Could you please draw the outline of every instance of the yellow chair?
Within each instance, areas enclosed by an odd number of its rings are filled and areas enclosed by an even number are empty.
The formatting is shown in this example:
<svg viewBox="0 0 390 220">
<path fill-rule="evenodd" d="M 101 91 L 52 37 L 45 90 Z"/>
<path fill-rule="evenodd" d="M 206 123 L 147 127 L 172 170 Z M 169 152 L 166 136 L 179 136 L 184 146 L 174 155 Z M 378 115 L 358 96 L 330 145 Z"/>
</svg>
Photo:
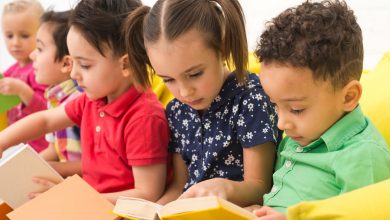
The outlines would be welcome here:
<svg viewBox="0 0 390 220">
<path fill-rule="evenodd" d="M 258 60 L 255 56 L 253 52 L 249 52 L 248 63 L 249 63 L 248 70 L 250 72 L 258 74 L 260 73 L 260 64 Z"/>
<path fill-rule="evenodd" d="M 364 113 L 374 124 L 385 138 L 390 147 L 390 79 L 390 52 L 387 52 L 380 61 L 375 68 L 367 74 L 362 75 L 361 81 L 363 88 L 363 94 L 360 103 Z"/>
<path fill-rule="evenodd" d="M 390 179 L 349 192 L 342 195 L 319 201 L 303 202 L 288 208 L 287 213 L 287 219 L 302 220 L 310 219 L 311 220 L 344 220 L 367 219 L 390 219 L 390 213 L 388 209 L 390 202 Z"/>
<path fill-rule="evenodd" d="M 7 123 L 6 112 L 1 112 L 0 115 L 0 131 L 4 129 L 5 127 L 6 129 Z"/>
<path fill-rule="evenodd" d="M 153 74 L 151 82 L 152 84 L 152 89 L 153 91 L 157 96 L 159 100 L 163 105 L 164 107 L 174 98 L 173 96 L 168 89 L 162 79 L 155 74 Z"/>
</svg>

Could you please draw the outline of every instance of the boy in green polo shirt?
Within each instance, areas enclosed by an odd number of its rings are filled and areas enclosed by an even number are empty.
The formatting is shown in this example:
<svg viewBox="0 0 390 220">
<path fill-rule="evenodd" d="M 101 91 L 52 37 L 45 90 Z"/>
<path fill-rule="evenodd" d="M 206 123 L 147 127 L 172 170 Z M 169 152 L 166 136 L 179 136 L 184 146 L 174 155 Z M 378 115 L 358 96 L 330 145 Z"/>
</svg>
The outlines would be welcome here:
<svg viewBox="0 0 390 220">
<path fill-rule="evenodd" d="M 273 189 L 264 196 L 264 205 L 269 206 L 253 211 L 261 219 L 283 219 L 287 207 L 303 201 L 318 200 L 338 195 L 385 179 L 390 177 L 390 153 L 386 142 L 370 121 L 363 114 L 358 103 L 362 93 L 362 87 L 359 81 L 362 72 L 363 58 L 362 32 L 352 11 L 347 7 L 346 2 L 334 1 L 306 2 L 295 8 L 287 9 L 269 23 L 261 37 L 255 53 L 262 63 L 260 77 L 262 85 L 273 103 L 277 106 L 279 120 L 278 126 L 287 136 L 278 147 L 278 156 L 273 177 Z"/>
</svg>

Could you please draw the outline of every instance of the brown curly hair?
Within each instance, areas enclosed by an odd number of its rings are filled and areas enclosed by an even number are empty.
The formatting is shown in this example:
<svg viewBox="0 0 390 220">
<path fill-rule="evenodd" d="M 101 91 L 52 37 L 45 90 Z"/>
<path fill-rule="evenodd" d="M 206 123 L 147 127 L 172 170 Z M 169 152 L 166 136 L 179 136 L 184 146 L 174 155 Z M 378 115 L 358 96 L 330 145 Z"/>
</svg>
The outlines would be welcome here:
<svg viewBox="0 0 390 220">
<path fill-rule="evenodd" d="M 307 67 L 312 70 L 314 79 L 317 80 L 330 80 L 334 88 L 340 88 L 347 84 L 349 81 L 354 79 L 359 80 L 362 72 L 363 64 L 363 52 L 362 33 L 352 10 L 350 10 L 344 1 L 331 1 L 313 2 L 307 1 L 297 7 L 287 9 L 271 21 L 266 23 L 266 29 L 262 34 L 259 39 L 255 53 L 261 62 L 268 63 L 274 62 L 285 65 L 291 65 L 295 67 Z"/>
</svg>

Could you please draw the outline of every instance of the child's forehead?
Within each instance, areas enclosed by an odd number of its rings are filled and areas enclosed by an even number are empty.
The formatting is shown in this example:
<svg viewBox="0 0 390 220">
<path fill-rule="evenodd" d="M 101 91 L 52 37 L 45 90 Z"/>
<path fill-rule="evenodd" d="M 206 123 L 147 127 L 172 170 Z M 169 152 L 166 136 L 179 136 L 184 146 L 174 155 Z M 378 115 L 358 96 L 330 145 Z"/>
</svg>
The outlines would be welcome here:
<svg viewBox="0 0 390 220">
<path fill-rule="evenodd" d="M 26 13 L 22 13 L 20 14 L 14 14 L 4 15 L 2 21 L 2 27 L 4 31 L 10 30 L 22 32 L 29 32 L 34 33 L 38 30 L 39 26 L 39 18 L 25 14 Z"/>
</svg>

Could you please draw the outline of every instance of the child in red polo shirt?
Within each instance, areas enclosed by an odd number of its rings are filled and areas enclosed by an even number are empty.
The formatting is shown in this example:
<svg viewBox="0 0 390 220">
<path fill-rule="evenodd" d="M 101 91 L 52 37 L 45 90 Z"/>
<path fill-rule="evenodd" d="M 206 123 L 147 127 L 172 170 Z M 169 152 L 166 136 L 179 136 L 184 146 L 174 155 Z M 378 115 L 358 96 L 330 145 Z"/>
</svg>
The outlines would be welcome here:
<svg viewBox="0 0 390 220">
<path fill-rule="evenodd" d="M 149 76 L 137 75 L 133 71 L 134 67 L 129 66 L 123 38 L 121 34 L 121 26 L 128 13 L 141 5 L 139 0 L 81 0 L 73 11 L 70 20 L 70 28 L 67 38 L 67 42 L 70 54 L 73 59 L 73 67 L 71 75 L 83 89 L 85 93 L 63 106 L 34 114 L 19 122 L 0 133 L 0 154 L 7 147 L 43 134 L 74 125 L 80 126 L 81 130 L 82 158 L 82 170 L 83 178 L 98 191 L 114 202 L 119 195 L 143 198 L 148 200 L 155 201 L 161 196 L 164 190 L 167 170 L 166 166 L 168 153 L 167 149 L 169 137 L 169 129 L 163 108 L 150 88 Z M 55 185 L 47 180 L 36 178 L 36 183 L 49 186 Z M 32 193 L 32 197 L 37 194 Z"/>
</svg>

